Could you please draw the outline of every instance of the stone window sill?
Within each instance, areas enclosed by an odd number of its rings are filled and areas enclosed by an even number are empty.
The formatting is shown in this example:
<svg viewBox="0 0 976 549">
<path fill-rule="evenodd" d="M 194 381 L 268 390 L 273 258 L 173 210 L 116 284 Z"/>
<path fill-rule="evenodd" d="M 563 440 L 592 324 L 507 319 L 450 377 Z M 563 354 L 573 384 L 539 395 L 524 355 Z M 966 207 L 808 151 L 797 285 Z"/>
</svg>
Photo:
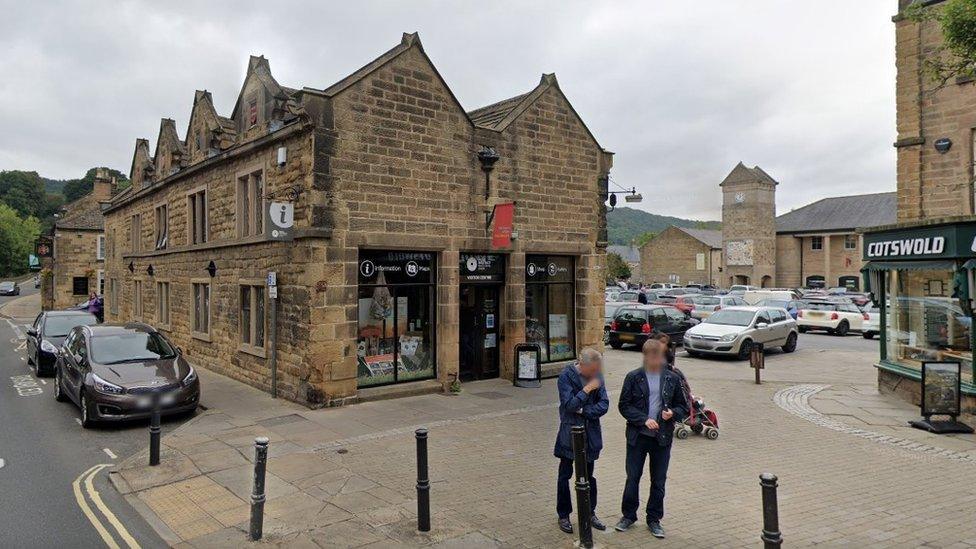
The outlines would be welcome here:
<svg viewBox="0 0 976 549">
<path fill-rule="evenodd" d="M 204 333 L 193 331 L 190 335 L 195 339 L 207 342 L 212 342 L 211 335 L 208 333 Z"/>
<path fill-rule="evenodd" d="M 239 345 L 238 350 L 239 352 L 261 358 L 266 358 L 266 352 L 265 348 L 259 347 L 254 346 L 243 343 Z"/>
</svg>

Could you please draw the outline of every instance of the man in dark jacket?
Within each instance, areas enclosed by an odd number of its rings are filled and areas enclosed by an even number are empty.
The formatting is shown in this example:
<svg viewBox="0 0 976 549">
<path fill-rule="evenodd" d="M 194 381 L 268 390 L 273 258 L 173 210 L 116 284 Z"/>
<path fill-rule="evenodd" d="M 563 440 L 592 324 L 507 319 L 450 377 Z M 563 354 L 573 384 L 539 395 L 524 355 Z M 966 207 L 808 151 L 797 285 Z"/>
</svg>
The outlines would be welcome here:
<svg viewBox="0 0 976 549">
<path fill-rule="evenodd" d="M 589 475 L 591 507 L 593 511 L 592 526 L 599 530 L 606 530 L 605 525 L 596 517 L 595 510 L 597 502 L 597 484 L 592 472 L 603 446 L 600 418 L 609 410 L 609 398 L 603 383 L 602 368 L 602 358 L 599 352 L 591 348 L 584 348 L 575 364 L 568 365 L 561 373 L 557 382 L 560 401 L 559 411 L 560 423 L 554 450 L 554 456 L 560 459 L 557 482 L 557 512 L 559 528 L 566 533 L 573 533 L 573 527 L 569 517 L 572 510 L 572 503 L 569 482 L 574 473 L 573 463 L 572 426 L 583 425 L 585 429 L 587 470 Z"/>
<path fill-rule="evenodd" d="M 622 517 L 616 526 L 617 531 L 625 531 L 637 521 L 636 512 L 640 505 L 639 486 L 645 461 L 648 457 L 650 461 L 651 490 L 646 509 L 646 517 L 648 528 L 655 537 L 661 538 L 665 535 L 660 523 L 664 513 L 665 486 L 675 423 L 687 418 L 689 406 L 678 376 L 666 367 L 667 358 L 665 346 L 659 340 L 649 339 L 643 346 L 643 366 L 628 373 L 624 381 L 619 400 L 618 409 L 627 422 L 626 479 L 622 502 Z"/>
</svg>

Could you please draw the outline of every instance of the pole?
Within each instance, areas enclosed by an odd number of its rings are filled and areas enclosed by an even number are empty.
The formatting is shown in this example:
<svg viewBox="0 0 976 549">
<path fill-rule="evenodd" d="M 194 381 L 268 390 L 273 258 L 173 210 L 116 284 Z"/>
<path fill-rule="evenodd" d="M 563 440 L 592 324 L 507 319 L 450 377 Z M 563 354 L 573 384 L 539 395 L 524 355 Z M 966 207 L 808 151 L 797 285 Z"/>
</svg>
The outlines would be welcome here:
<svg viewBox="0 0 976 549">
<path fill-rule="evenodd" d="M 754 368 L 755 374 L 755 384 L 761 384 L 761 377 L 760 370 L 764 368 L 764 348 L 762 343 L 754 343 L 750 355 L 750 365 Z"/>
<path fill-rule="evenodd" d="M 430 532 L 430 485 L 428 471 L 428 448 L 427 444 L 428 432 L 427 428 L 420 428 L 415 431 L 416 443 L 417 465 L 417 481 L 418 531 L 425 532 Z"/>
<path fill-rule="evenodd" d="M 762 493 L 763 521 L 763 528 L 761 539 L 764 543 L 764 549 L 778 549 L 782 544 L 782 535 L 779 530 L 777 493 L 778 481 L 777 477 L 770 473 L 764 473 L 760 475 L 760 481 Z"/>
<path fill-rule="evenodd" d="M 581 547 L 589 549 L 593 547 L 592 521 L 592 512 L 590 500 L 589 472 L 587 467 L 586 452 L 585 429 L 582 425 L 572 426 L 572 434 L 574 457 L 574 467 L 576 479 L 575 485 L 577 498 L 578 520 Z"/>
<path fill-rule="evenodd" d="M 277 362 L 276 358 L 277 340 L 277 297 L 271 298 L 270 343 L 270 360 L 271 382 L 271 394 L 272 398 L 277 398 Z"/>
<path fill-rule="evenodd" d="M 152 410 L 149 429 L 150 435 L 149 462 L 150 466 L 157 466 L 160 462 L 160 447 L 161 425 L 160 394 L 157 392 L 153 394 Z"/>
<path fill-rule="evenodd" d="M 261 539 L 263 532 L 263 526 L 264 504 L 266 500 L 265 489 L 266 466 L 269 441 L 268 437 L 256 437 L 255 442 L 255 454 L 253 480 L 253 486 L 251 500 L 249 538 L 254 541 Z"/>
</svg>

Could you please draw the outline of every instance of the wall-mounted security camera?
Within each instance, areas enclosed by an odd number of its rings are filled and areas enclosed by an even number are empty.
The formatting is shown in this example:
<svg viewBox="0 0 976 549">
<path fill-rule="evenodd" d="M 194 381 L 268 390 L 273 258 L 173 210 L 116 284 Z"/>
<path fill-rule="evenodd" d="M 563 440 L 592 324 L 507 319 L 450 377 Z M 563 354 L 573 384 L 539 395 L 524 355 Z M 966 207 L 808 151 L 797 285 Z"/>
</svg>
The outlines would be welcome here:
<svg viewBox="0 0 976 549">
<path fill-rule="evenodd" d="M 287 148 L 284 146 L 280 146 L 277 150 L 277 163 L 278 167 L 282 167 L 286 164 L 287 156 Z"/>
</svg>

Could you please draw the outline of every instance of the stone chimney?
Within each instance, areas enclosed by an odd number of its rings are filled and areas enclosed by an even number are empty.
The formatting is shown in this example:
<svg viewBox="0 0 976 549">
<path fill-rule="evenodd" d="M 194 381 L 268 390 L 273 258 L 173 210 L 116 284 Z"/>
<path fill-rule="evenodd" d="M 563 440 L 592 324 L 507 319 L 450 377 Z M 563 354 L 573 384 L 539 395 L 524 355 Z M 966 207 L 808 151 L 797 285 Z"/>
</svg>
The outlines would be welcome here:
<svg viewBox="0 0 976 549">
<path fill-rule="evenodd" d="M 93 185 L 93 189 L 92 193 L 95 199 L 100 202 L 107 202 L 111 200 L 115 185 L 115 181 L 114 178 L 109 177 L 107 169 L 101 168 L 97 168 Z"/>
</svg>

